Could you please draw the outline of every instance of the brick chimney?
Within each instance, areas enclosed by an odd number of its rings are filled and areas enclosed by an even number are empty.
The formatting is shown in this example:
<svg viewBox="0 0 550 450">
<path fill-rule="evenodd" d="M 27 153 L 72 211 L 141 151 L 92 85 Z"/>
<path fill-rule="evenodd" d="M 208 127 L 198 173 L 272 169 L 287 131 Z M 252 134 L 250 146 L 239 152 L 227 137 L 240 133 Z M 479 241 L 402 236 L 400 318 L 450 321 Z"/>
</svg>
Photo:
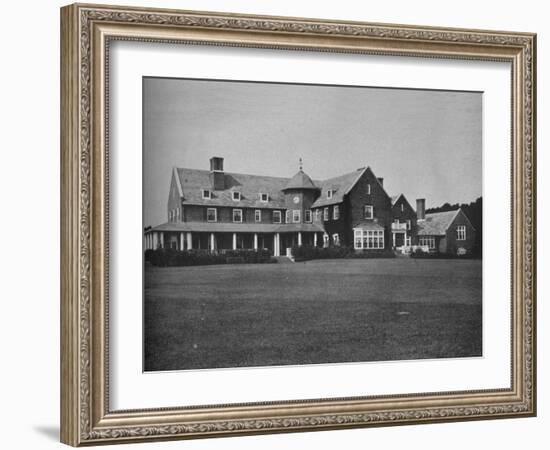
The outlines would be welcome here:
<svg viewBox="0 0 550 450">
<path fill-rule="evenodd" d="M 221 157 L 210 157 L 210 178 L 212 190 L 225 190 L 225 176 L 223 166 L 224 159 Z"/>
<path fill-rule="evenodd" d="M 416 200 L 417 208 L 417 220 L 424 220 L 425 218 L 425 199 L 421 198 L 423 199 L 418 199 Z"/>
</svg>

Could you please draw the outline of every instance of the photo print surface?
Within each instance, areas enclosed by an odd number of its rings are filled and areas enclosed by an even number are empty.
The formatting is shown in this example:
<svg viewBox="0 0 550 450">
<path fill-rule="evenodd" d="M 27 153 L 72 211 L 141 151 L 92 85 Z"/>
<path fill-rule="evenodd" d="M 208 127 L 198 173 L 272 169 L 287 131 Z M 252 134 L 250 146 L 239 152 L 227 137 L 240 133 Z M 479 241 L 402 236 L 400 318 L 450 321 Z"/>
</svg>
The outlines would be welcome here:
<svg viewBox="0 0 550 450">
<path fill-rule="evenodd" d="M 482 357 L 482 92 L 143 77 L 143 176 L 144 286 L 143 301 L 144 371 L 186 370 L 468 357 Z"/>
</svg>

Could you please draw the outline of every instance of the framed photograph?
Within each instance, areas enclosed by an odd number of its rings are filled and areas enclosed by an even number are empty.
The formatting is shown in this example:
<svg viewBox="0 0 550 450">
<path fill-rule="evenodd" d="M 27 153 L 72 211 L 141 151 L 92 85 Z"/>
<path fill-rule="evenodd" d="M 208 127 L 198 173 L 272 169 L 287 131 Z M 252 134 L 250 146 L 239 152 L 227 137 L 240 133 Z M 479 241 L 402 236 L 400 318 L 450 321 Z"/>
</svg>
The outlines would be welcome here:
<svg viewBox="0 0 550 450">
<path fill-rule="evenodd" d="M 61 270 L 61 441 L 72 446 L 99 444 L 532 416 L 536 414 L 535 287 L 536 239 L 535 133 L 536 35 L 529 33 L 443 28 L 74 4 L 61 9 L 61 223 L 62 227 Z"/>
</svg>

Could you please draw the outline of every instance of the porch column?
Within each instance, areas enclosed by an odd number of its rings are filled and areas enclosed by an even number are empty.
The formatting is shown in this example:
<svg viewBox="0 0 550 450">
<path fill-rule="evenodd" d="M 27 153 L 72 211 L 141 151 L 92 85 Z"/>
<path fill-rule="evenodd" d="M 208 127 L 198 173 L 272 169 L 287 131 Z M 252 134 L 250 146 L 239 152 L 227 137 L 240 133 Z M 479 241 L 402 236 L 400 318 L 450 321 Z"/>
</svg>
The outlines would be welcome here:
<svg viewBox="0 0 550 450">
<path fill-rule="evenodd" d="M 301 232 L 298 232 L 298 246 L 302 246 L 302 236 Z"/>
<path fill-rule="evenodd" d="M 237 248 L 237 234 L 235 233 L 233 233 L 233 239 L 232 239 L 233 241 L 232 246 L 233 250 L 236 250 Z"/>
<path fill-rule="evenodd" d="M 257 250 L 258 248 L 258 234 L 256 233 L 254 233 L 254 250 Z"/>
<path fill-rule="evenodd" d="M 153 232 L 153 248 L 156 250 L 158 247 L 158 234 L 157 232 Z"/>
<path fill-rule="evenodd" d="M 317 247 L 317 234 L 315 231 L 313 238 L 313 243 L 314 247 Z"/>
<path fill-rule="evenodd" d="M 274 256 L 280 256 L 280 237 L 279 233 L 276 233 L 274 236 Z"/>
<path fill-rule="evenodd" d="M 192 234 L 191 232 L 187 232 L 187 249 L 190 250 L 192 249 Z"/>
<path fill-rule="evenodd" d="M 160 232 L 160 244 L 161 248 L 164 248 L 164 232 Z"/>
<path fill-rule="evenodd" d="M 396 243 L 396 233 L 392 233 L 393 242 L 393 246 L 395 249 Z"/>
<path fill-rule="evenodd" d="M 210 236 L 210 250 L 213 251 L 215 250 L 215 237 L 214 233 L 211 233 Z"/>
<path fill-rule="evenodd" d="M 184 240 L 185 242 L 184 238 L 184 234 L 182 231 L 180 234 L 180 250 L 184 250 L 185 245 Z"/>
</svg>

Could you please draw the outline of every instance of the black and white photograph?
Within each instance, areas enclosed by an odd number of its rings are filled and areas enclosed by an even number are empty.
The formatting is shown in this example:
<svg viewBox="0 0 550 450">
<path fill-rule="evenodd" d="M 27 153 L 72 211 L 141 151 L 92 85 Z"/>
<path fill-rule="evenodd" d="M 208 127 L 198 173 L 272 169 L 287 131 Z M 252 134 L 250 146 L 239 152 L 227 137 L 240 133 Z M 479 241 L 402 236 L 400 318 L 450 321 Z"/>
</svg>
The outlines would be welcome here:
<svg viewBox="0 0 550 450">
<path fill-rule="evenodd" d="M 482 243 L 482 146 L 483 92 L 225 80 L 143 77 L 143 85 L 143 350 L 144 372 L 482 357 L 483 353 Z"/>
</svg>

